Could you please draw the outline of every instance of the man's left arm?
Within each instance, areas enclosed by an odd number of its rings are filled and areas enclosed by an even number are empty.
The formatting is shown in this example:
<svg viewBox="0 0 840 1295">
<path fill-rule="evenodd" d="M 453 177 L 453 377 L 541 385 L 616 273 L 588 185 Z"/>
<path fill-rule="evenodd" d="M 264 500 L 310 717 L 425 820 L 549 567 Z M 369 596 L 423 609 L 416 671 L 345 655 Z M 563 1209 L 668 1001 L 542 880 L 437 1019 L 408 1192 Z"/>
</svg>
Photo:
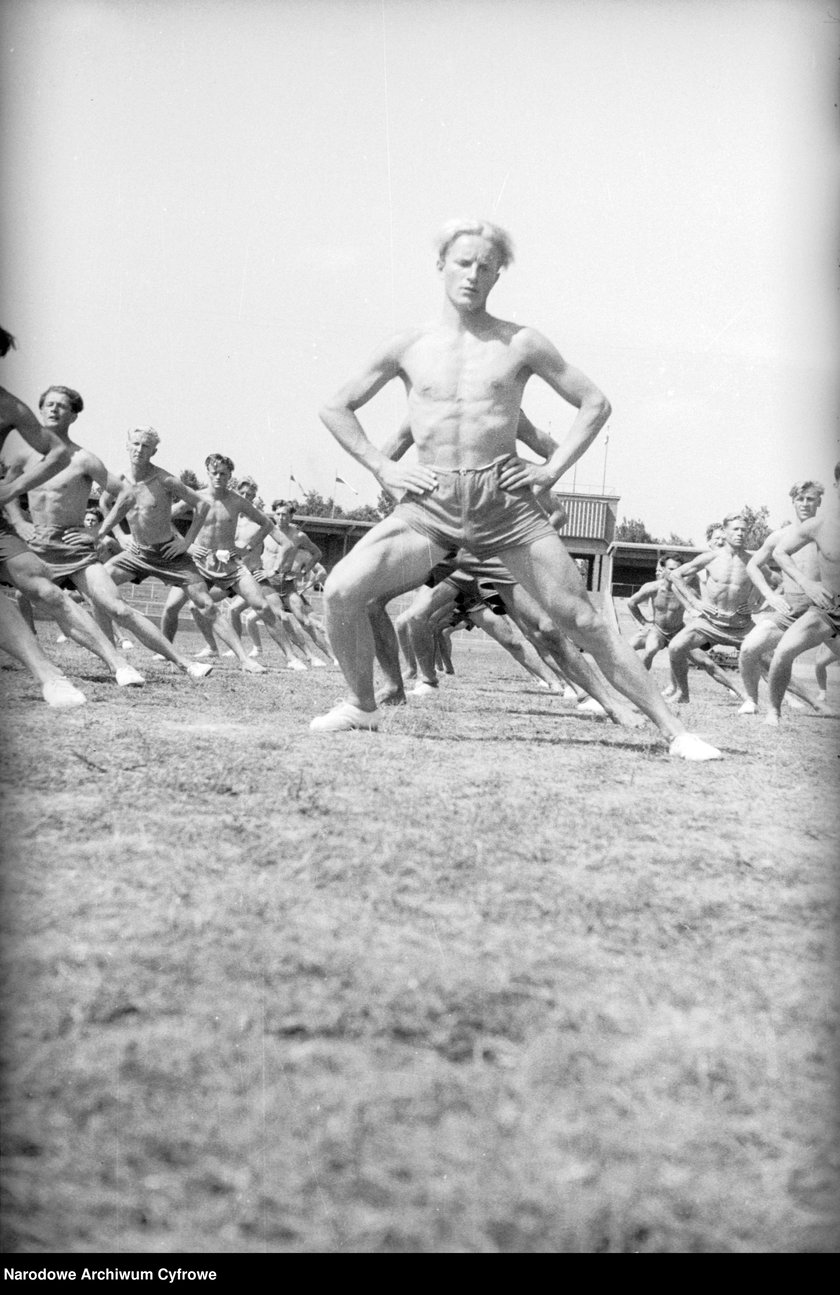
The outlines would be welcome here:
<svg viewBox="0 0 840 1295">
<path fill-rule="evenodd" d="M 792 554 L 814 540 L 819 526 L 819 519 L 811 519 L 805 522 L 785 528 L 782 538 L 773 551 L 773 559 L 785 574 L 794 580 L 812 602 L 817 606 L 827 610 L 831 609 L 833 602 L 832 594 L 819 582 L 806 577 L 800 568 L 792 561 Z"/>
<path fill-rule="evenodd" d="M 585 452 L 594 440 L 612 412 L 608 399 L 584 373 L 568 364 L 549 340 L 534 330 L 523 330 L 523 361 L 534 374 L 540 377 L 566 401 L 577 408 L 578 412 L 568 432 L 543 466 L 524 464 L 522 460 L 512 459 L 500 469 L 499 482 L 506 489 L 525 484 L 549 489 Z"/>
</svg>

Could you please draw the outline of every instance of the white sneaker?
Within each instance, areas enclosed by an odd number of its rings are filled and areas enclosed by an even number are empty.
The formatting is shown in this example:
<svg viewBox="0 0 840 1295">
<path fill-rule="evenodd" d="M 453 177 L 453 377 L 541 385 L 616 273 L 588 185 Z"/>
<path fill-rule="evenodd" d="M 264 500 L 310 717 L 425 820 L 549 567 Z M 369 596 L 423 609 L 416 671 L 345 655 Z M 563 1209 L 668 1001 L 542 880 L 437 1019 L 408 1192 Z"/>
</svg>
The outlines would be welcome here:
<svg viewBox="0 0 840 1295">
<path fill-rule="evenodd" d="M 253 646 L 248 655 L 253 658 L 261 656 L 261 649 L 255 646 Z M 233 655 L 232 651 L 229 655 Z"/>
<path fill-rule="evenodd" d="M 302 661 L 297 658 L 290 658 L 287 663 L 286 668 L 290 670 L 302 671 L 306 671 L 307 667 Z"/>
<path fill-rule="evenodd" d="M 409 695 L 421 697 L 435 696 L 439 695 L 439 690 L 437 686 L 421 680 L 410 691 Z"/>
<path fill-rule="evenodd" d="M 328 668 L 325 662 L 318 658 L 313 657 L 309 659 L 309 663 L 310 667 L 318 669 L 323 668 Z"/>
<path fill-rule="evenodd" d="M 348 703 L 341 703 L 327 713 L 314 719 L 310 724 L 311 731 L 327 732 L 359 730 L 369 730 L 373 731 L 377 729 L 380 717 L 379 711 L 366 712 Z"/>
<path fill-rule="evenodd" d="M 696 735 L 684 732 L 673 739 L 669 747 L 669 754 L 690 761 L 702 761 L 713 760 L 722 758 L 722 753 Z"/>
<path fill-rule="evenodd" d="M 578 696 L 574 689 L 570 685 L 566 684 L 563 689 L 562 698 L 563 702 L 578 702 Z"/>
<path fill-rule="evenodd" d="M 205 647 L 193 655 L 199 660 L 209 658 L 216 658 L 220 655 L 217 650 Z"/>
<path fill-rule="evenodd" d="M 59 633 L 55 639 L 56 644 L 64 644 L 70 641 L 67 635 Z"/>
<path fill-rule="evenodd" d="M 42 696 L 48 705 L 55 708 L 71 708 L 85 704 L 87 699 L 84 694 L 65 678 L 58 678 L 47 682 L 42 687 Z"/>
<path fill-rule="evenodd" d="M 607 713 L 604 707 L 595 698 L 589 697 L 584 701 L 580 702 L 577 706 L 577 711 L 584 713 L 591 714 L 599 718 L 605 717 Z"/>
<path fill-rule="evenodd" d="M 134 649 L 134 645 L 133 641 L 127 639 L 123 639 L 120 643 L 120 650 L 124 652 L 126 651 L 130 651 Z"/>
<path fill-rule="evenodd" d="M 195 681 L 200 681 L 209 675 L 215 667 L 212 663 L 208 663 L 190 662 L 186 668 L 186 673 L 189 678 Z"/>
<path fill-rule="evenodd" d="M 137 670 L 130 666 L 124 666 L 118 668 L 115 674 L 115 681 L 118 687 L 139 687 L 145 685 L 145 679 Z"/>
</svg>

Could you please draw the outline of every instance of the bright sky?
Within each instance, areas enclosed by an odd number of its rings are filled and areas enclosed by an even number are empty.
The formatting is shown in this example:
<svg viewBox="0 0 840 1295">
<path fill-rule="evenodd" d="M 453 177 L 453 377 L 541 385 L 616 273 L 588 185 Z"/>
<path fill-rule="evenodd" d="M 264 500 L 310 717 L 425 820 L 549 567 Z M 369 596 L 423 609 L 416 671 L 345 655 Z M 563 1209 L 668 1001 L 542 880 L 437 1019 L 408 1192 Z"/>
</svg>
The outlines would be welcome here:
<svg viewBox="0 0 840 1295">
<path fill-rule="evenodd" d="M 838 166 L 835 72 L 840 34 L 839 0 L 219 0 L 4 0 L 0 13 L 3 87 L 3 325 L 17 335 L 20 348 L 3 363 L 2 383 L 32 404 L 51 381 L 79 388 L 87 407 L 74 428 L 80 440 L 120 470 L 127 427 L 151 422 L 163 437 L 158 461 L 174 470 L 201 467 L 208 452 L 222 451 L 258 480 L 264 497 L 291 493 L 290 472 L 306 487 L 332 494 L 337 472 L 360 493 L 337 486 L 342 505 L 375 500 L 379 486 L 323 429 L 316 410 L 397 329 L 438 315 L 441 299 L 432 246 L 435 230 L 451 216 L 475 214 L 498 220 L 513 234 L 518 256 L 489 299 L 493 313 L 538 327 L 607 393 L 615 410 L 606 430 L 576 468 L 576 483 L 620 493 L 619 515 L 641 517 L 653 532 L 701 538 L 707 522 L 742 504 L 769 504 L 774 523 L 789 515 L 787 487 L 805 476 L 829 481 L 838 453 L 836 266 Z M 533 420 L 560 436 L 573 419 L 572 409 L 534 378 L 523 403 Z M 403 415 L 405 393 L 394 383 L 361 412 L 371 439 L 381 442 Z"/>
</svg>

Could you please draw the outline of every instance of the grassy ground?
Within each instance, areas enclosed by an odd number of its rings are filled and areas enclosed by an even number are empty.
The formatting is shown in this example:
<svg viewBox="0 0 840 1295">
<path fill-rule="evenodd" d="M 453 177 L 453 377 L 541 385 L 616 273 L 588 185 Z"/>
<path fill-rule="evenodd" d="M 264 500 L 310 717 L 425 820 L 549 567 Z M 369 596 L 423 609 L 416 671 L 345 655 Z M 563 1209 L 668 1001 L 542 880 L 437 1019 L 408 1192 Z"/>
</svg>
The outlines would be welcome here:
<svg viewBox="0 0 840 1295">
<path fill-rule="evenodd" d="M 7 725 L 3 764 L 4 928 L 3 1249 L 10 1252 L 802 1252 L 837 1249 L 836 875 L 838 723 L 792 713 L 780 733 L 748 718 L 708 679 L 694 675 L 690 725 L 725 749 L 725 761 L 694 767 L 670 760 L 648 730 L 626 732 L 582 716 L 537 689 L 497 650 L 477 647 L 478 635 L 456 637 L 456 669 L 437 698 L 391 713 L 381 734 L 309 735 L 307 721 L 342 692 L 337 671 L 245 677 L 226 664 L 196 687 L 136 650 L 151 681 L 144 691 L 119 691 L 77 649 L 59 649 L 91 698 L 85 709 L 51 713 L 21 670 L 0 669 Z"/>
</svg>

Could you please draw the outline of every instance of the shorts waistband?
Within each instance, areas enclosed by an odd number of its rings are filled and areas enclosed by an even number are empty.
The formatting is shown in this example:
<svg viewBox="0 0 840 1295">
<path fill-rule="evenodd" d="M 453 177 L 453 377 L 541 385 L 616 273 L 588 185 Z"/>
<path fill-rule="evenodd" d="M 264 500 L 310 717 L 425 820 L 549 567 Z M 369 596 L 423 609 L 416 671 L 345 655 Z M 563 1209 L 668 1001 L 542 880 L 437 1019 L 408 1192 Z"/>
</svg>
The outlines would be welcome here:
<svg viewBox="0 0 840 1295">
<path fill-rule="evenodd" d="M 487 464 L 466 468 L 446 468 L 435 465 L 429 465 L 429 470 L 439 474 L 462 475 L 468 475 L 486 471 L 504 462 L 512 456 L 508 452 L 496 458 Z"/>
</svg>

